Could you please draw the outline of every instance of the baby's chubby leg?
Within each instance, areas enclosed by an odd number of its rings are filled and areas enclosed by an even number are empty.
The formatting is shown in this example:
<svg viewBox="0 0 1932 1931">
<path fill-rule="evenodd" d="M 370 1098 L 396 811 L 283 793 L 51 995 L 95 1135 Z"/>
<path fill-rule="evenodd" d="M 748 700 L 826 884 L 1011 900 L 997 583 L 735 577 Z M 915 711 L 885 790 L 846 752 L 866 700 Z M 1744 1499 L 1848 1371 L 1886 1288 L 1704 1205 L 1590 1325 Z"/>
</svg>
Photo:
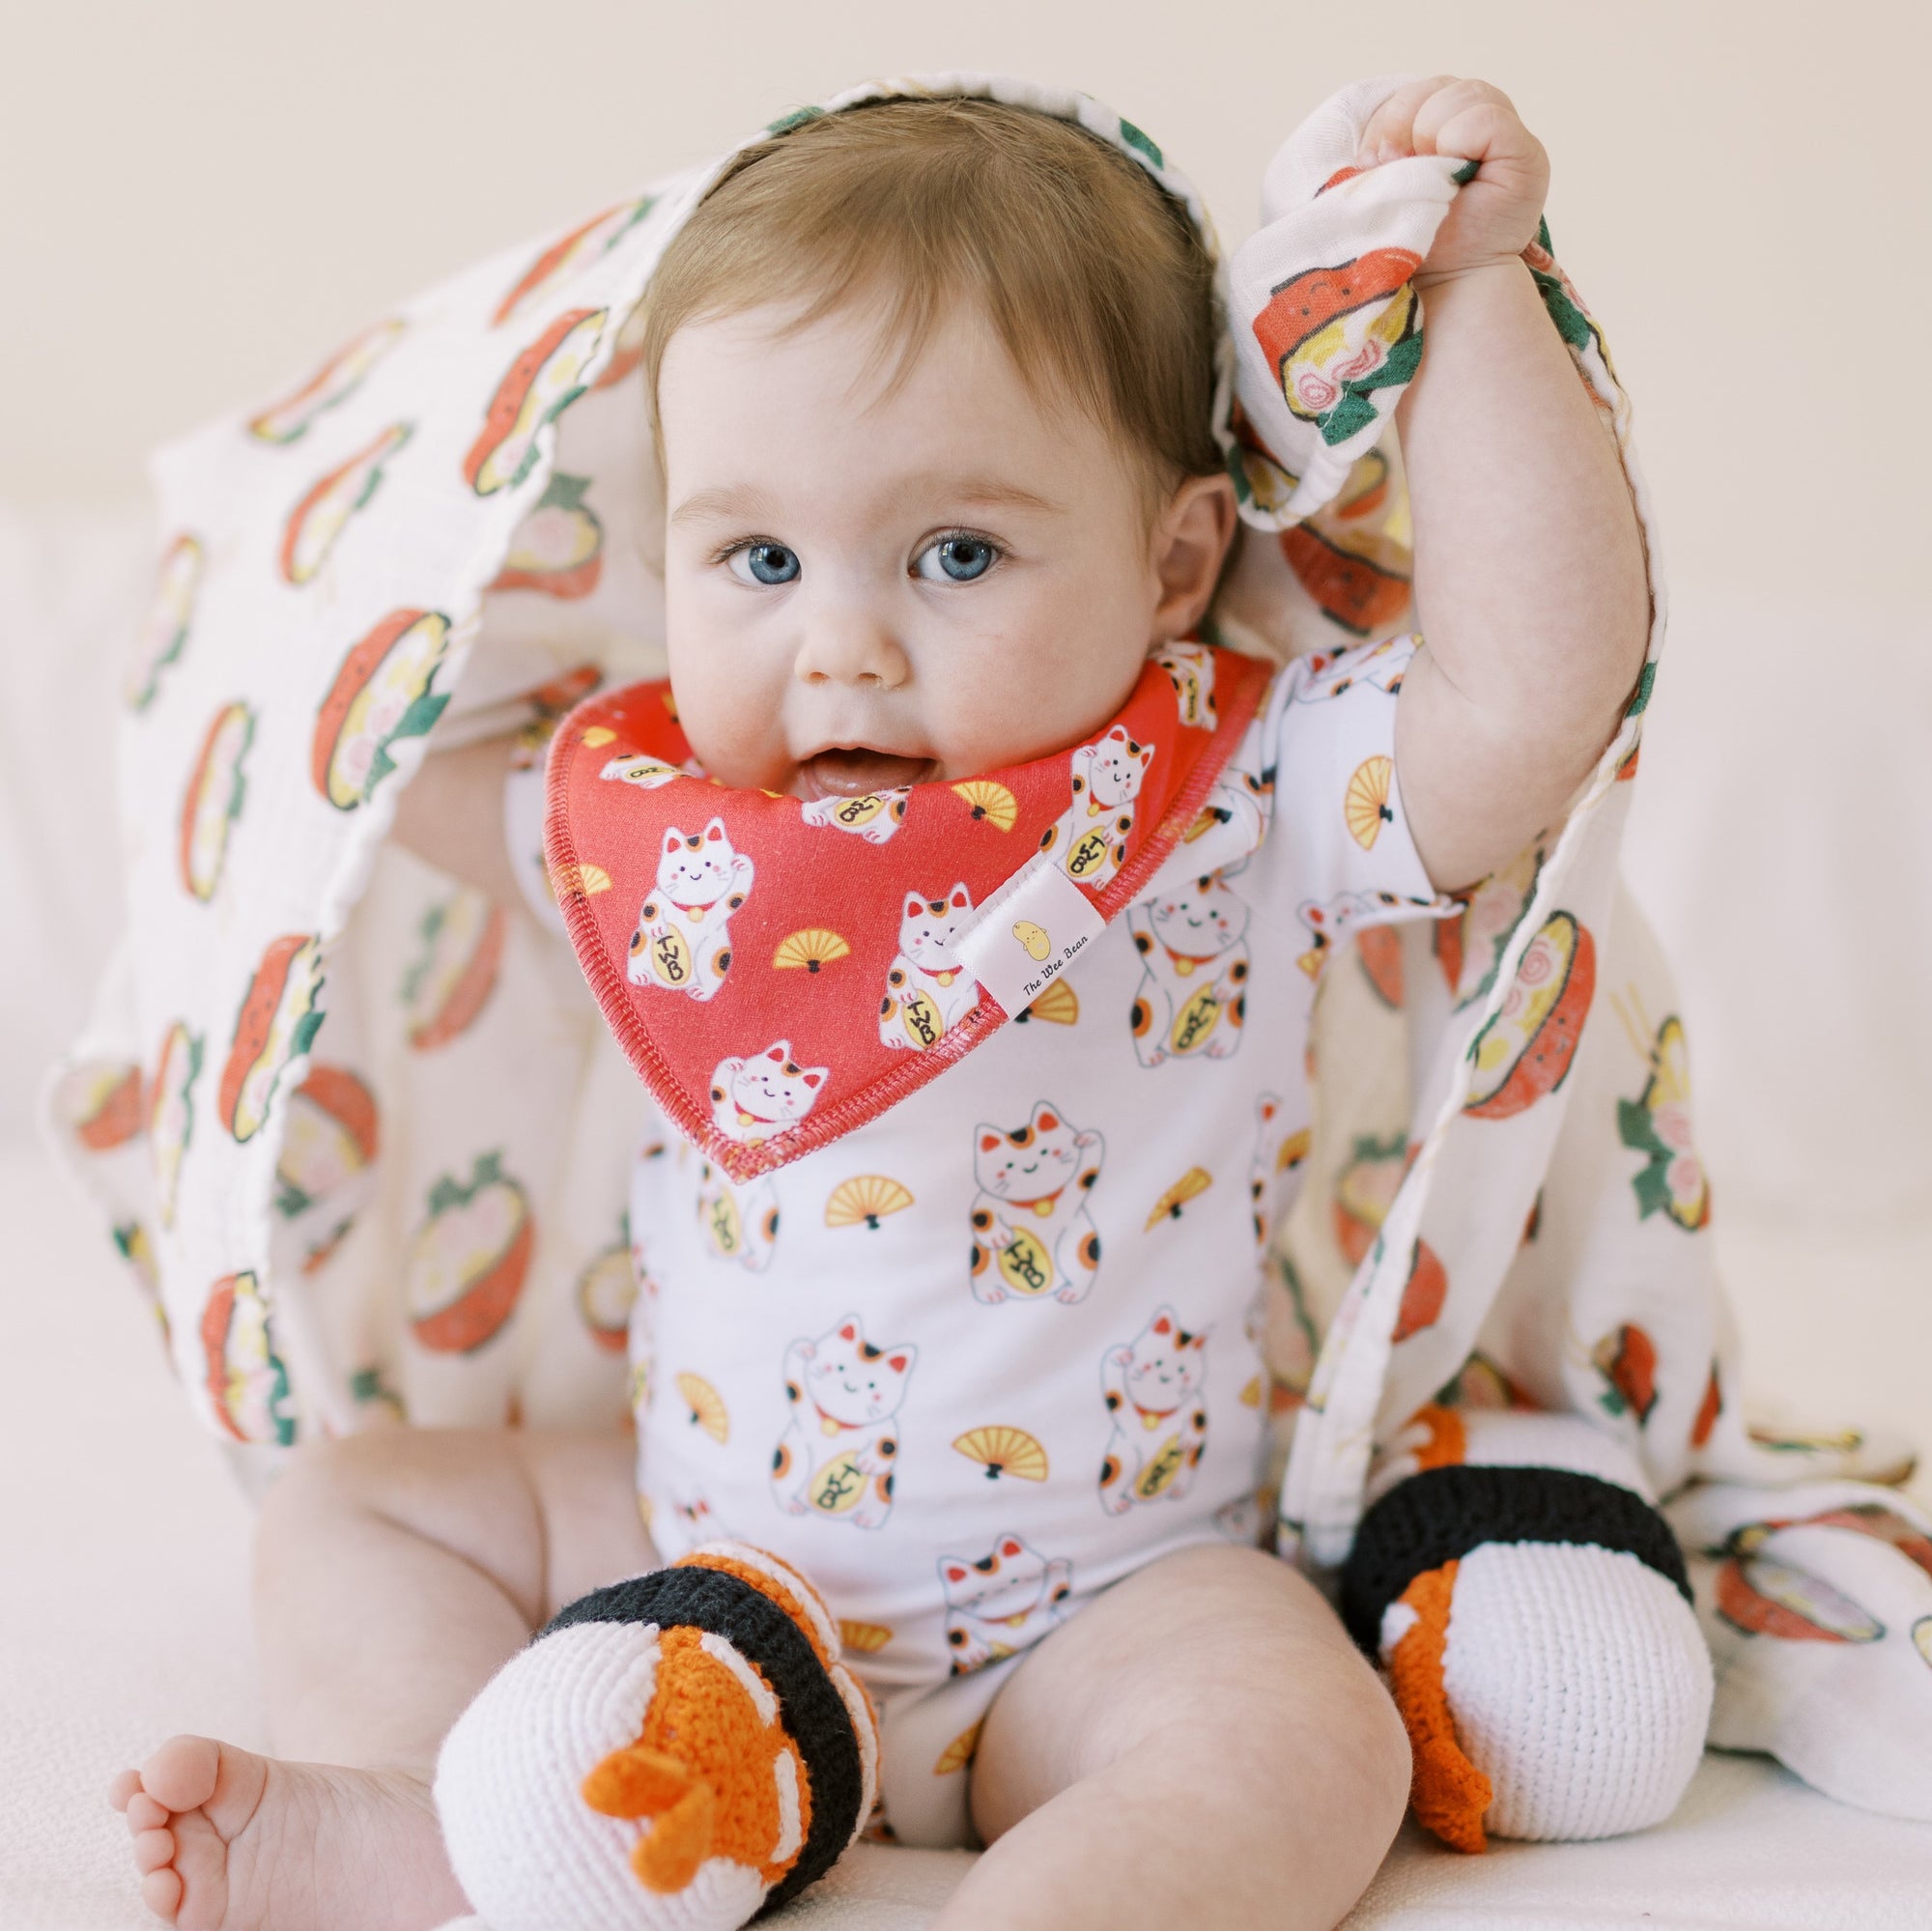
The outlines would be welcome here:
<svg viewBox="0 0 1932 1931">
<path fill-rule="evenodd" d="M 620 1434 L 404 1429 L 376 1432 L 300 1449 L 265 1498 L 255 1543 L 255 1619 L 275 1759 L 201 1737 L 177 1737 L 113 1782 L 109 1797 L 126 1813 L 149 1908 L 185 1931 L 416 1931 L 466 1908 L 444 1858 L 429 1787 L 440 1740 L 482 1685 L 557 1607 L 592 1588 L 658 1565 L 637 1511 L 630 1438 Z"/>
<path fill-rule="evenodd" d="M 1393 1704 L 1317 1591 L 1285 1565 L 1256 1550 L 1207 1546 L 1179 1552 L 1116 1585 L 1031 1652 L 991 1705 L 976 1756 L 972 1800 L 975 1822 L 990 1846 L 937 1921 L 935 1931 L 1047 1931 L 1290 1927 L 1327 1931 L 1370 1882 L 1405 1813 L 1411 1751 Z"/>
</svg>

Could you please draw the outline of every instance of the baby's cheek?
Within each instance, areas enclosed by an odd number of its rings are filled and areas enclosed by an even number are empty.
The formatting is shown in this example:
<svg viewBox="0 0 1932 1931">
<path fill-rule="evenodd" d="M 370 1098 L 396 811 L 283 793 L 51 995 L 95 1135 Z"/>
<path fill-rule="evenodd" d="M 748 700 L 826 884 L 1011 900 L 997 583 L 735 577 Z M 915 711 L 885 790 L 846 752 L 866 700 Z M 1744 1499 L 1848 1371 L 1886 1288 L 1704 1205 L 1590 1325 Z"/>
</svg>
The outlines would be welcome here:
<svg viewBox="0 0 1932 1931">
<path fill-rule="evenodd" d="M 777 723 L 777 701 L 764 695 L 755 672 L 737 670 L 729 653 L 697 651 L 683 659 L 674 653 L 670 666 L 672 696 L 678 721 L 695 757 L 707 773 L 728 786 L 781 788 L 787 773 L 777 770 L 783 749 Z"/>
</svg>

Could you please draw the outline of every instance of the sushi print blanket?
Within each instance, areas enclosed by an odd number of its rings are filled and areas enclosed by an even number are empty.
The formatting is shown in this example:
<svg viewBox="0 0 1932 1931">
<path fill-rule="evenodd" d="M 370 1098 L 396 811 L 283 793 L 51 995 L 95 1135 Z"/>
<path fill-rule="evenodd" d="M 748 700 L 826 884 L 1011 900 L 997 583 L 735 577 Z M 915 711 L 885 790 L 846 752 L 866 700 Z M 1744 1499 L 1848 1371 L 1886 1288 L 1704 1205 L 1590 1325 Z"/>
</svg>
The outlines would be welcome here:
<svg viewBox="0 0 1932 1931">
<path fill-rule="evenodd" d="M 664 673 L 639 357 L 640 303 L 661 250 L 723 163 L 716 159 L 616 202 L 568 232 L 480 263 L 383 317 L 309 374 L 160 453 L 154 469 L 167 532 L 151 613 L 129 655 L 117 731 L 127 923 L 88 1030 L 46 1084 L 46 1130 L 97 1203 L 187 1402 L 243 1461 L 375 1424 L 624 1423 L 633 1276 L 623 1207 L 639 1085 L 554 928 L 434 871 L 387 841 L 399 797 L 427 753 L 507 729 L 533 776 L 559 717 L 587 695 Z M 1315 946 L 1317 1126 L 1297 1207 L 1275 1235 L 1268 1333 L 1282 1442 L 1279 1546 L 1319 1572 L 1347 1554 L 1374 1458 L 1424 1402 L 1529 1405 L 1578 1413 L 1631 1444 L 1657 1490 L 1898 1476 L 1902 1453 L 1857 1433 L 1764 1439 L 1740 1413 L 1738 1354 L 1710 1256 L 1711 1195 L 1695 1150 L 1689 1048 L 1668 972 L 1618 879 L 1618 853 L 1664 624 L 1654 526 L 1631 445 L 1631 412 L 1597 324 L 1550 253 L 1547 231 L 1525 259 L 1626 468 L 1649 544 L 1654 614 L 1649 662 L 1627 717 L 1566 820 L 1463 898 L 1459 917 Z M 1429 156 L 1356 173 L 1355 137 L 1393 78 L 1334 96 L 1285 145 L 1266 174 L 1260 229 L 1227 263 L 1218 427 L 1250 536 L 1205 638 L 1273 661 L 1409 629 L 1409 518 L 1391 412 L 1419 362 L 1426 316 L 1412 276 L 1459 185 L 1455 163 Z M 1134 158 L 1212 237 L 1205 208 L 1152 138 L 1087 97 L 992 77 L 948 75 L 858 88 L 808 115 L 905 92 L 982 94 L 1074 121 Z M 546 876 L 538 828 L 510 811 L 510 833 L 541 903 L 583 884 Z M 1931 1651 L 1899 1631 L 1898 1685 L 1932 1712 Z M 1738 1563 L 1756 1530 L 1720 1511 L 1711 1559 Z"/>
</svg>

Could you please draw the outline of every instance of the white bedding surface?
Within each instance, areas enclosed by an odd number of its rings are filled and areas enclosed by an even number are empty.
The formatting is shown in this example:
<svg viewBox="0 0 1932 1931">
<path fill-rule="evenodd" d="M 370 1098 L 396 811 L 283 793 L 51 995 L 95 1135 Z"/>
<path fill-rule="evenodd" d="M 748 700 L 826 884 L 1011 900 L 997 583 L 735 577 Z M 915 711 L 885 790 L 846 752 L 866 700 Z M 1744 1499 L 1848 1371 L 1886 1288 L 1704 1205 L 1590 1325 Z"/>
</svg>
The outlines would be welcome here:
<svg viewBox="0 0 1932 1931">
<path fill-rule="evenodd" d="M 107 1777 L 181 1728 L 262 1744 L 246 1602 L 248 1510 L 211 1439 L 199 1434 L 161 1362 L 156 1339 L 112 1250 L 38 1148 L 0 1141 L 0 1226 L 7 1230 L 0 1304 L 0 1924 L 8 1931 L 133 1931 L 145 1924 L 122 1822 L 103 1802 Z M 1502 1847 L 1471 1860 L 1406 1832 L 1348 1931 L 1454 1931 L 1487 1925 L 1520 1931 L 1693 1931 L 1734 1926 L 1762 1931 L 1900 1931 L 1932 1923 L 1932 1829 L 1866 1815 L 1819 1798 L 1765 1760 L 1710 1756 L 1673 1822 L 1643 1836 L 1592 1845 Z M 862 1848 L 783 1920 L 832 1931 L 917 1931 L 957 1880 L 964 1855 Z"/>
</svg>

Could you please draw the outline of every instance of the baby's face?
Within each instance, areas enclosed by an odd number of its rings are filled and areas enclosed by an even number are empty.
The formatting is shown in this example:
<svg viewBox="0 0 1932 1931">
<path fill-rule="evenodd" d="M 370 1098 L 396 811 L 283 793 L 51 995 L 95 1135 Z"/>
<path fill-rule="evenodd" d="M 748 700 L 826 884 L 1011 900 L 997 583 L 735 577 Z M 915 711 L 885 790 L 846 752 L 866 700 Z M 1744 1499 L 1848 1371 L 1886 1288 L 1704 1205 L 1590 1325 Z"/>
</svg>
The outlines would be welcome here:
<svg viewBox="0 0 1932 1931">
<path fill-rule="evenodd" d="M 660 412 L 667 483 L 666 578 L 670 674 L 680 721 L 697 759 L 721 782 L 812 799 L 977 774 L 1072 746 L 1107 723 L 1125 699 L 1161 630 L 1164 588 L 1133 464 L 1115 440 L 1077 407 L 1043 411 L 977 305 L 955 304 L 895 389 L 892 353 L 879 354 L 877 312 L 853 303 L 802 329 L 778 306 L 685 326 L 668 342 L 660 376 Z"/>
</svg>

